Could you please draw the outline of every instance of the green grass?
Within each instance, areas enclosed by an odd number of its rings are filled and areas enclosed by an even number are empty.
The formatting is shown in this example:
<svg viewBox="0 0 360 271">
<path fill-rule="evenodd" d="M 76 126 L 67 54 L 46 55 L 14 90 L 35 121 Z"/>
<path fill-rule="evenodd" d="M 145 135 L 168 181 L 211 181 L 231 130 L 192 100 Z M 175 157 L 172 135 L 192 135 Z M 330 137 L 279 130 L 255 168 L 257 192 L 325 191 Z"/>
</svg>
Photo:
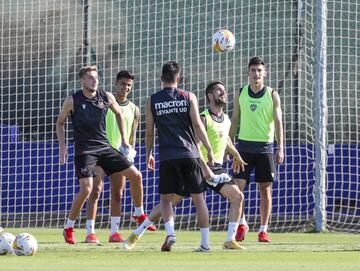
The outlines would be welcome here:
<svg viewBox="0 0 360 271">
<path fill-rule="evenodd" d="M 177 232 L 177 241 L 171 253 L 160 253 L 160 247 L 165 237 L 165 232 L 147 232 L 139 242 L 133 251 L 124 251 L 120 244 L 111 244 L 107 242 L 108 230 L 98 230 L 97 234 L 102 242 L 101 246 L 87 244 L 80 242 L 76 246 L 71 246 L 64 243 L 61 229 L 7 229 L 10 233 L 16 234 L 25 231 L 34 235 L 39 243 L 39 249 L 36 255 L 32 257 L 21 257 L 13 255 L 0 257 L 0 270 L 24 271 L 28 270 L 75 271 L 85 270 L 89 271 L 128 270 L 151 270 L 162 271 L 187 270 L 225 271 L 234 270 L 269 271 L 273 270 L 280 271 L 313 270 L 342 271 L 360 270 L 360 235 L 346 234 L 324 233 L 320 234 L 308 233 L 272 233 L 273 242 L 269 244 L 258 244 L 256 233 L 249 233 L 243 245 L 247 248 L 247 252 L 231 251 L 226 251 L 221 248 L 225 238 L 226 232 L 211 232 L 211 239 L 212 253 L 195 253 L 191 251 L 198 246 L 200 236 L 199 232 Z M 85 230 L 76 230 L 77 241 L 82 241 L 85 237 Z M 130 231 L 123 231 L 124 238 L 129 235 Z"/>
</svg>

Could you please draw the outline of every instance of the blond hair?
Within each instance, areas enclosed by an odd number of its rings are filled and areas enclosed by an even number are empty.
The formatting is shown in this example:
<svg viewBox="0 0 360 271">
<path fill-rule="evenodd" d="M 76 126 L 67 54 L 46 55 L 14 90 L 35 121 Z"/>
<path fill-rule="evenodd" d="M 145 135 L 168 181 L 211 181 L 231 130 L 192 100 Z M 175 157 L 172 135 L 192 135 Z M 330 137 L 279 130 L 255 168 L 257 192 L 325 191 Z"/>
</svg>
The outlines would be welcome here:
<svg viewBox="0 0 360 271">
<path fill-rule="evenodd" d="M 91 66 L 89 65 L 87 66 L 82 67 L 79 71 L 79 76 L 80 80 L 85 74 L 88 74 L 88 72 L 93 71 L 99 72 L 98 71 L 96 66 Z"/>
</svg>

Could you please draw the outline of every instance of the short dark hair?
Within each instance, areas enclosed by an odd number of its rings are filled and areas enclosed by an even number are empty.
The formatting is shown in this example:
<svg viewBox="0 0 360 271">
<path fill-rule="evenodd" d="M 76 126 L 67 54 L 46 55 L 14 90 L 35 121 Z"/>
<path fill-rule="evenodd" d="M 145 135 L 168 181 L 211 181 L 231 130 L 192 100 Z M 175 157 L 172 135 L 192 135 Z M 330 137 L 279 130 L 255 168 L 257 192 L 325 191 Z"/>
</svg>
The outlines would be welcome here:
<svg viewBox="0 0 360 271">
<path fill-rule="evenodd" d="M 254 56 L 256 57 L 252 57 L 249 62 L 248 64 L 248 68 L 250 68 L 250 66 L 255 65 L 264 65 L 265 67 L 265 63 L 260 57 Z"/>
<path fill-rule="evenodd" d="M 126 70 L 122 70 L 119 72 L 118 73 L 116 77 L 116 81 L 117 81 L 123 78 L 134 80 L 135 77 L 134 74 L 133 74 Z"/>
<path fill-rule="evenodd" d="M 213 92 L 215 86 L 219 84 L 224 86 L 225 87 L 224 83 L 218 80 L 214 80 L 216 81 L 211 81 L 207 86 L 205 92 L 207 101 L 209 101 L 208 94 L 212 93 L 212 90 Z"/>
<path fill-rule="evenodd" d="M 80 69 L 78 75 L 79 73 L 79 75 L 80 80 L 84 75 L 91 71 L 95 71 L 98 72 L 97 67 L 93 65 L 94 66 L 87 65 L 89 66 L 85 66 Z"/>
<path fill-rule="evenodd" d="M 161 77 L 163 82 L 170 83 L 174 83 L 176 80 L 177 75 L 181 74 L 180 73 L 180 66 L 177 62 L 173 61 L 169 61 L 164 64 L 162 68 L 162 73 Z"/>
</svg>

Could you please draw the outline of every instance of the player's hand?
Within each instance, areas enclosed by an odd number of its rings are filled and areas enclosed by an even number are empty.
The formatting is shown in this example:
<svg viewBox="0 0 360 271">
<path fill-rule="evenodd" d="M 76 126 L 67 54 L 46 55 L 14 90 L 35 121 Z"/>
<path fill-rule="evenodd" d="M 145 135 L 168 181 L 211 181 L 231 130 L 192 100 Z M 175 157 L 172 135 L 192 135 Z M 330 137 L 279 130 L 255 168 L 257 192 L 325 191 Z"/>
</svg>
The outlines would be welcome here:
<svg viewBox="0 0 360 271">
<path fill-rule="evenodd" d="M 60 158 L 59 156 L 60 161 L 60 165 L 64 165 L 66 163 L 68 154 L 67 152 L 67 148 L 65 147 L 60 147 L 60 152 L 59 154 Z"/>
<path fill-rule="evenodd" d="M 202 168 L 203 174 L 206 180 L 207 179 L 213 179 L 215 175 L 212 171 L 208 166 L 206 166 Z"/>
<path fill-rule="evenodd" d="M 122 140 L 122 143 L 121 144 L 124 149 L 129 149 L 133 147 L 125 140 Z"/>
<path fill-rule="evenodd" d="M 241 172 L 245 171 L 245 165 L 246 165 L 248 164 L 244 161 L 243 160 L 240 156 L 234 156 L 233 158 L 233 162 L 232 166 L 234 174 L 235 173 L 239 173 L 241 170 Z"/>
<path fill-rule="evenodd" d="M 127 148 L 124 148 L 121 144 L 118 150 L 132 163 L 134 163 L 134 159 L 137 153 L 135 149 L 131 146 Z"/>
<path fill-rule="evenodd" d="M 283 149 L 277 149 L 276 153 L 275 154 L 275 160 L 277 164 L 282 164 L 284 160 L 284 153 Z"/>
<path fill-rule="evenodd" d="M 207 165 L 210 166 L 214 166 L 214 158 L 212 150 L 210 151 L 208 151 L 207 156 L 208 160 Z"/>
<path fill-rule="evenodd" d="M 151 155 L 147 158 L 146 165 L 147 163 L 147 168 L 150 170 L 155 171 L 155 160 L 153 156 Z"/>
</svg>

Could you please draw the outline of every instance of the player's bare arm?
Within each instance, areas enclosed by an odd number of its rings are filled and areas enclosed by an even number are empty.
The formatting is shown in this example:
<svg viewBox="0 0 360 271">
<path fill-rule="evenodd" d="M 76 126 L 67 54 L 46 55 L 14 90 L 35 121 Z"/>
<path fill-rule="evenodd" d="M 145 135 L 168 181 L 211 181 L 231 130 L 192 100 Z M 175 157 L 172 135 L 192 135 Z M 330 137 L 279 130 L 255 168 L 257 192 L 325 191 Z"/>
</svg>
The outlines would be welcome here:
<svg viewBox="0 0 360 271">
<path fill-rule="evenodd" d="M 283 135 L 282 114 L 280 97 L 276 91 L 273 91 L 272 95 L 273 101 L 273 116 L 275 128 L 275 135 L 277 143 L 277 148 L 275 156 L 275 162 L 279 164 L 283 163 L 284 159 L 284 145 L 283 140 L 284 142 Z"/>
<path fill-rule="evenodd" d="M 205 160 L 200 149 L 200 148 L 202 144 L 200 140 L 196 137 L 196 143 L 199 151 L 200 159 L 200 164 L 203 174 L 206 179 L 212 179 L 214 176 L 214 174 L 209 167 L 205 161 Z"/>
<path fill-rule="evenodd" d="M 136 106 L 135 109 L 134 119 L 132 125 L 131 132 L 129 140 L 129 144 L 133 147 L 135 147 L 136 137 L 137 130 L 140 122 L 140 112 L 139 107 Z"/>
<path fill-rule="evenodd" d="M 145 116 L 146 128 L 145 136 L 146 152 L 146 162 L 148 169 L 155 170 L 155 161 L 152 152 L 154 140 L 154 121 L 151 109 L 151 98 L 150 96 L 147 100 L 146 105 L 146 112 Z"/>
<path fill-rule="evenodd" d="M 207 150 L 208 154 L 208 163 L 213 166 L 214 160 L 211 146 L 210 144 L 203 124 L 201 121 L 198 111 L 198 105 L 196 96 L 192 93 L 190 93 L 190 116 L 196 135 L 200 140 L 204 146 Z"/>
<path fill-rule="evenodd" d="M 200 149 L 201 145 L 201 143 L 199 139 L 197 142 L 197 146 L 199 150 L 200 160 L 200 164 L 203 174 L 206 179 L 212 179 L 214 178 L 214 174 L 209 167 L 205 161 L 205 160 Z"/>
<path fill-rule="evenodd" d="M 56 132 L 59 144 L 60 150 L 60 164 L 62 165 L 66 163 L 67 157 L 67 149 L 65 139 L 65 130 L 64 125 L 68 117 L 74 110 L 73 100 L 72 96 L 69 96 L 64 102 L 61 110 L 57 119 L 56 126 Z"/>
<path fill-rule="evenodd" d="M 196 135 L 196 141 L 199 152 L 201 165 L 202 170 L 205 178 L 210 179 L 212 179 L 214 175 L 210 168 L 209 167 L 206 163 L 201 151 L 200 148 L 202 144 L 199 138 Z M 204 116 L 200 115 L 200 119 L 204 127 L 205 131 L 207 130 L 207 124 L 206 119 Z"/>
<path fill-rule="evenodd" d="M 233 156 L 233 160 L 232 167 L 234 172 L 237 173 L 238 173 L 245 170 L 245 165 L 248 165 L 243 160 L 233 144 L 231 139 L 228 135 L 227 143 L 226 152 L 231 154 Z"/>
<path fill-rule="evenodd" d="M 121 137 L 122 143 L 123 146 L 127 148 L 130 147 L 125 136 L 124 120 L 122 115 L 120 107 L 116 101 L 116 100 L 113 94 L 109 92 L 106 92 L 109 104 L 109 108 L 112 110 L 115 115 L 118 125 Z"/>
<path fill-rule="evenodd" d="M 236 135 L 237 130 L 239 126 L 240 114 L 241 114 L 239 102 L 239 93 L 237 92 L 234 98 L 233 105 L 233 113 L 231 119 L 231 125 L 230 129 L 229 134 L 231 141 L 234 141 L 234 139 Z"/>
</svg>

